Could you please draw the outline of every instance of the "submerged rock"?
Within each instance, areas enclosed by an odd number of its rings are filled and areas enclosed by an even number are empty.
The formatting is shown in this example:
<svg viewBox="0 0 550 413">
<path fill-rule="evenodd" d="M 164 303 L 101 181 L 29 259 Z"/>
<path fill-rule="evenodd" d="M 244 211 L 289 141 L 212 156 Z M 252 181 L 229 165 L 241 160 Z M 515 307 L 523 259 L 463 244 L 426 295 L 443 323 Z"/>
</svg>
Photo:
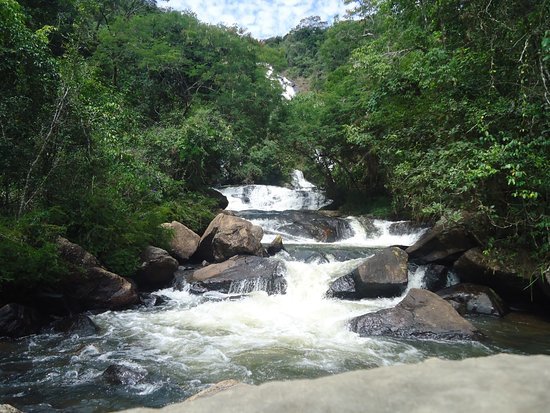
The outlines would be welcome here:
<svg viewBox="0 0 550 413">
<path fill-rule="evenodd" d="M 176 258 L 181 263 L 185 263 L 197 250 L 201 237 L 184 225 L 177 221 L 173 221 L 170 223 L 164 223 L 162 226 L 173 231 L 173 236 L 170 242 L 170 254 Z"/>
<path fill-rule="evenodd" d="M 500 297 L 489 287 L 466 283 L 455 285 L 444 289 L 437 292 L 437 295 L 449 302 L 461 315 L 469 314 L 480 315 L 491 315 L 501 317 L 506 314 L 506 306 Z"/>
<path fill-rule="evenodd" d="M 352 272 L 351 276 L 354 280 L 358 298 L 392 297 L 401 295 L 405 290 L 407 286 L 408 280 L 407 254 L 402 250 L 396 247 L 391 247 L 376 251 L 374 255 L 363 262 L 357 269 Z"/>
<path fill-rule="evenodd" d="M 91 318 L 83 314 L 76 315 L 67 317 L 54 321 L 46 329 L 50 331 L 68 334 L 77 334 L 80 336 L 88 336 L 96 334 L 100 331 L 99 327 L 95 324 Z"/>
<path fill-rule="evenodd" d="M 284 278 L 284 265 L 281 261 L 253 256 L 236 256 L 222 263 L 209 265 L 209 266 L 192 271 L 187 277 L 187 281 L 191 284 L 191 291 L 195 292 L 214 291 L 219 291 L 225 293 L 237 293 L 241 294 L 259 290 L 265 291 L 269 294 L 284 294 L 286 291 L 287 284 Z"/>
<path fill-rule="evenodd" d="M 443 264 L 451 264 L 464 252 L 478 245 L 477 241 L 471 235 L 463 222 L 457 223 L 452 223 L 442 219 L 432 228 L 422 235 L 416 243 L 406 249 L 410 259 L 420 264 L 434 263 Z"/>
<path fill-rule="evenodd" d="M 141 255 L 142 263 L 134 278 L 140 287 L 146 289 L 158 289 L 169 285 L 173 279 L 174 275 L 178 268 L 178 261 L 174 258 L 166 251 L 160 248 L 149 246 L 148 245 Z"/>
<path fill-rule="evenodd" d="M 0 337 L 5 337 L 18 338 L 33 334 L 38 333 L 43 326 L 49 321 L 49 318 L 43 315 L 33 308 L 18 304 L 13 303 L 7 304 L 0 308 Z"/>
<path fill-rule="evenodd" d="M 350 329 L 362 336 L 388 336 L 404 338 L 439 339 L 465 339 L 469 340 L 481 338 L 481 334 L 472 324 L 459 315 L 449 303 L 430 291 L 418 289 L 411 289 L 404 299 L 394 308 L 386 309 L 356 317 L 350 321 Z"/>
<path fill-rule="evenodd" d="M 144 380 L 147 375 L 146 371 L 141 369 L 133 368 L 121 365 L 110 365 L 102 374 L 103 379 L 109 383 L 115 385 L 134 385 L 140 383 Z"/>
<path fill-rule="evenodd" d="M 219 214 L 210 224 L 200 240 L 200 244 L 194 256 L 197 260 L 205 260 L 209 262 L 222 262 L 236 255 L 252 255 L 263 256 L 265 252 L 261 244 L 261 240 L 263 236 L 263 229 L 241 218 L 225 214 Z"/>
</svg>

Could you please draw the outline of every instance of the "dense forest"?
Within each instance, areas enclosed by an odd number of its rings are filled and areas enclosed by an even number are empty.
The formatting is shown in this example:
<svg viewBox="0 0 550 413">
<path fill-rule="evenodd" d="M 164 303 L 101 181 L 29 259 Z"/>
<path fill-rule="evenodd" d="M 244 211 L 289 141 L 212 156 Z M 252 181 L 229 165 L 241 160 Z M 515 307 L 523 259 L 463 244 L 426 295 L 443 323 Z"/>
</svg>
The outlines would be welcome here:
<svg viewBox="0 0 550 413">
<path fill-rule="evenodd" d="M 456 0 L 428 1 L 406 0 L 350 1 L 351 17 L 329 25 L 317 17 L 306 18 L 286 36 L 258 41 L 238 27 L 204 25 L 192 13 L 167 10 L 153 0 L 0 0 L 0 268 L 0 288 L 27 285 L 64 276 L 64 269 L 56 250 L 55 239 L 60 234 L 83 246 L 115 273 L 130 277 L 139 264 L 139 254 L 147 244 L 163 245 L 169 235 L 159 225 L 175 218 L 196 231 L 204 230 L 217 206 L 207 188 L 230 183 L 284 183 L 293 168 L 301 168 L 335 200 L 334 206 L 349 211 L 432 221 L 444 216 L 454 220 L 465 210 L 479 222 L 479 237 L 491 255 L 514 260 L 517 256 L 499 251 L 528 251 L 534 278 L 549 271 L 550 241 L 549 237 L 550 71 L 550 3 L 546 0 Z M 300 94 L 289 102 L 282 97 L 280 84 L 266 75 L 269 65 L 297 83 Z"/>
</svg>

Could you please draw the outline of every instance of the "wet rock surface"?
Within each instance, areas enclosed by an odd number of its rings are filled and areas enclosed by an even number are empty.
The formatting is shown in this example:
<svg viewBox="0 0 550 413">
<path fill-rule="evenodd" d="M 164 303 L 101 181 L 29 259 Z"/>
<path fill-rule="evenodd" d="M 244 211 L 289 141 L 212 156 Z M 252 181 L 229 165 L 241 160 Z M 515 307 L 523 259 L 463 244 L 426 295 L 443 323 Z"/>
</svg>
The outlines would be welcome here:
<svg viewBox="0 0 550 413">
<path fill-rule="evenodd" d="M 362 336 L 387 336 L 403 338 L 472 340 L 481 338 L 480 332 L 469 322 L 460 316 L 450 304 L 435 294 L 427 290 L 411 289 L 404 299 L 394 308 L 386 309 L 356 317 L 350 321 L 350 329 Z"/>
<path fill-rule="evenodd" d="M 359 298 L 391 297 L 400 295 L 406 290 L 408 279 L 407 254 L 402 250 L 396 247 L 392 247 L 376 251 L 373 256 L 364 261 L 359 267 L 350 274 L 355 282 L 355 287 Z"/>
<path fill-rule="evenodd" d="M 505 304 L 501 298 L 489 287 L 465 283 L 453 286 L 437 291 L 437 295 L 449 302 L 455 308 L 459 314 L 464 315 L 468 314 L 473 315 L 489 315 L 501 317 L 507 313 L 507 309 Z"/>
<path fill-rule="evenodd" d="M 330 214 L 325 214 L 318 211 L 286 211 L 283 215 L 279 212 L 249 211 L 244 211 L 239 214 L 244 217 L 266 220 L 277 218 L 277 230 L 294 237 L 301 238 L 305 237 L 321 242 L 334 242 L 350 237 L 353 232 L 349 222 L 342 218 L 330 216 Z"/>
<path fill-rule="evenodd" d="M 207 291 L 217 291 L 225 293 L 237 293 L 241 294 L 259 290 L 265 291 L 269 294 L 285 294 L 287 283 L 283 276 L 284 272 L 284 265 L 281 261 L 253 256 L 236 256 L 224 262 L 217 264 L 212 264 L 208 266 L 194 270 L 189 270 L 182 274 L 191 286 L 191 292 L 196 293 L 203 293 Z"/>
</svg>

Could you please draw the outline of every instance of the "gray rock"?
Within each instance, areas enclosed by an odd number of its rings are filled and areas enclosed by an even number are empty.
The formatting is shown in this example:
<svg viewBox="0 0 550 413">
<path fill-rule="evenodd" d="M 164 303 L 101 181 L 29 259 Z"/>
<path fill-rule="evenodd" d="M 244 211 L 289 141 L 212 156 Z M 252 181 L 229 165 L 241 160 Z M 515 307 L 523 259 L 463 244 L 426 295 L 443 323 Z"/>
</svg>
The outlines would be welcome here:
<svg viewBox="0 0 550 413">
<path fill-rule="evenodd" d="M 263 236 L 263 229 L 241 218 L 225 214 L 219 214 L 210 224 L 200 240 L 199 246 L 194 257 L 198 260 L 205 260 L 209 262 L 221 262 L 230 258 L 235 255 L 252 255 L 263 256 L 265 252 L 261 244 L 261 240 Z"/>
<path fill-rule="evenodd" d="M 176 221 L 172 221 L 171 223 L 164 223 L 162 226 L 173 231 L 173 236 L 170 242 L 170 254 L 176 258 L 181 263 L 185 263 L 197 250 L 200 240 L 200 236 L 182 224 Z"/>
<path fill-rule="evenodd" d="M 284 294 L 286 291 L 286 281 L 283 276 L 284 270 L 284 266 L 282 262 L 277 260 L 253 256 L 236 256 L 222 263 L 209 265 L 209 266 L 192 271 L 187 278 L 187 281 L 192 284 L 191 289 L 196 293 L 207 291 L 217 291 L 225 293 L 237 293 L 242 294 L 258 290 L 262 290 L 272 294 Z"/>
<path fill-rule="evenodd" d="M 192 402 L 169 405 L 160 409 L 140 408 L 127 411 L 133 413 L 209 413 L 214 412 L 235 413 L 328 412 L 349 413 L 396 413 L 400 412 L 429 413 L 497 412 L 502 413 L 537 412 L 547 411 L 550 404 L 550 355 L 527 356 L 500 354 L 495 356 L 474 358 L 458 361 L 432 359 L 416 364 L 408 364 L 355 371 L 309 380 L 299 380 L 268 382 L 258 386 L 236 386 L 210 397 L 198 399 Z"/>
<path fill-rule="evenodd" d="M 366 260 L 355 270 L 350 274 L 355 282 L 355 287 L 359 298 L 391 297 L 401 295 L 407 287 L 408 279 L 407 254 L 403 250 L 394 247 L 376 251 L 374 255 Z"/>
<path fill-rule="evenodd" d="M 172 282 L 174 275 L 178 268 L 178 261 L 174 258 L 166 251 L 160 248 L 149 246 L 143 251 L 141 258 L 142 263 L 134 278 L 140 287 L 146 289 L 157 289 L 167 286 Z"/>
<path fill-rule="evenodd" d="M 451 264 L 463 253 L 469 249 L 478 245 L 467 229 L 467 225 L 463 222 L 456 223 L 452 223 L 442 219 L 432 228 L 422 235 L 416 243 L 406 249 L 410 259 L 420 264 L 434 263 L 443 264 Z"/>
<path fill-rule="evenodd" d="M 489 287 L 465 283 L 455 285 L 444 289 L 437 292 L 437 295 L 449 302 L 455 308 L 459 314 L 464 315 L 468 314 L 475 315 L 490 315 L 502 317 L 506 314 L 507 310 L 505 305 L 501 298 Z"/>
<path fill-rule="evenodd" d="M 481 337 L 477 329 L 469 322 L 460 316 L 449 303 L 430 291 L 418 289 L 411 289 L 404 299 L 394 308 L 386 309 L 356 317 L 350 321 L 350 329 L 362 336 L 388 336 L 404 338 L 439 339 L 477 339 Z"/>
</svg>

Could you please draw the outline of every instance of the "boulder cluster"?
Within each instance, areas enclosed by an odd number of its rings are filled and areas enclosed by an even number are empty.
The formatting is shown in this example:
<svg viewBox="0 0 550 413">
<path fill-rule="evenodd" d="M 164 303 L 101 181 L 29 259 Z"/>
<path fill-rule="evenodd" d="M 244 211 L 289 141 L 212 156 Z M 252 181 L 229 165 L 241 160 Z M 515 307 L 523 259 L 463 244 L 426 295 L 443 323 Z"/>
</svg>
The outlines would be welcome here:
<svg viewBox="0 0 550 413">
<path fill-rule="evenodd" d="M 269 293 L 284 293 L 286 289 L 282 262 L 267 258 L 269 254 L 261 244 L 263 229 L 242 218 L 220 213 L 210 224 L 201 237 L 181 223 L 173 221 L 162 226 L 172 232 L 168 250 L 153 246 L 146 247 L 141 255 L 141 264 L 131 279 L 114 274 L 101 265 L 98 259 L 80 246 L 60 237 L 57 241 L 60 257 L 66 262 L 70 273 L 56 284 L 46 286 L 23 303 L 7 303 L 0 308 L 0 336 L 16 338 L 64 326 L 64 330 L 73 331 L 85 329 L 84 322 L 71 322 L 72 314 L 125 309 L 137 305 L 159 305 L 164 298 L 149 292 L 171 286 L 188 288 L 190 292 L 199 294 L 209 291 L 248 293 L 253 290 L 263 289 Z M 277 240 L 268 250 L 273 254 L 282 249 L 282 240 Z M 85 330 L 93 335 L 96 326 Z M 93 323 L 87 316 L 87 323 Z"/>
<path fill-rule="evenodd" d="M 172 235 L 167 251 L 150 245 L 141 253 L 141 264 L 131 279 L 125 278 L 111 272 L 86 250 L 64 238 L 59 238 L 57 242 L 61 258 L 68 264 L 69 275 L 55 285 L 50 285 L 24 304 L 8 303 L 0 308 L 0 336 L 19 337 L 43 331 L 78 332 L 82 334 L 96 334 L 98 328 L 82 313 L 123 309 L 138 305 L 154 306 L 163 304 L 165 298 L 152 292 L 169 286 L 213 298 L 208 292 L 217 292 L 216 299 L 225 298 L 234 299 L 253 291 L 262 290 L 270 294 L 285 294 L 287 286 L 283 261 L 268 257 L 284 250 L 282 237 L 277 237 L 267 249 L 262 246 L 263 229 L 244 219 L 225 213 L 219 213 L 201 236 L 177 221 L 162 224 Z M 480 315 L 502 316 L 508 311 L 506 303 L 522 295 L 529 282 L 512 271 L 495 265 L 486 258 L 476 240 L 462 224 L 441 221 L 428 231 L 413 245 L 407 248 L 396 246 L 377 250 L 349 273 L 333 281 L 325 295 L 330 299 L 358 300 L 368 298 L 406 296 L 393 308 L 365 314 L 350 320 L 349 327 L 361 336 L 389 336 L 407 338 L 452 339 L 477 339 L 482 336 L 462 315 Z M 409 288 L 408 274 L 420 265 L 424 268 L 423 289 Z M 450 282 L 451 273 L 460 283 Z M 328 224 L 321 220 L 322 228 Z"/>
</svg>

